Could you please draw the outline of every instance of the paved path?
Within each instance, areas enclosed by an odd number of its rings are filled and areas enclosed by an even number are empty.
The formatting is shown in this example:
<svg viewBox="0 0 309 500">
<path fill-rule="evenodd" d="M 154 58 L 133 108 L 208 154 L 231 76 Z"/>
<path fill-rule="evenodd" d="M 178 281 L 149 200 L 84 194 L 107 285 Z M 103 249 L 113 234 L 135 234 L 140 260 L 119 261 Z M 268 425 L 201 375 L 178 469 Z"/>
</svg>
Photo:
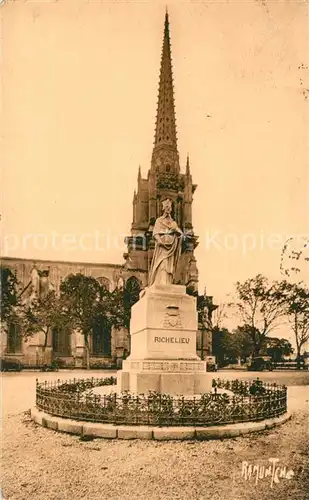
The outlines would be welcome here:
<svg viewBox="0 0 309 500">
<path fill-rule="evenodd" d="M 116 374 L 116 371 L 97 371 L 93 370 L 89 371 L 80 370 L 62 370 L 58 372 L 39 372 L 33 371 L 16 373 L 10 372 L 2 374 L 2 412 L 3 416 L 12 415 L 16 415 L 25 411 L 34 406 L 35 402 L 35 394 L 36 378 L 42 381 L 49 380 L 98 377 L 108 377 Z"/>
<path fill-rule="evenodd" d="M 146 500 L 305 500 L 309 491 L 308 444 L 309 440 L 308 425 L 309 374 L 297 373 L 244 373 L 223 371 L 212 375 L 227 379 L 259 377 L 264 380 L 271 380 L 288 385 L 289 405 L 294 413 L 291 420 L 278 428 L 247 436 L 219 441 L 189 442 L 173 442 L 109 440 L 81 441 L 78 437 L 56 432 L 34 425 L 29 416 L 22 413 L 34 405 L 35 389 L 35 380 L 62 379 L 93 376 L 109 376 L 115 372 L 62 371 L 57 373 L 8 373 L 3 375 L 2 382 L 4 393 L 3 404 L 5 416 L 3 428 L 3 467 L 2 471 L 4 498 L 11 500 L 33 499 L 38 500 Z M 251 465 L 268 466 L 270 457 L 278 458 L 281 466 L 294 471 L 295 477 L 290 481 L 283 479 L 272 488 L 269 478 L 261 480 L 256 484 L 254 479 L 246 481 L 242 476 L 242 462 L 246 461 Z"/>
</svg>

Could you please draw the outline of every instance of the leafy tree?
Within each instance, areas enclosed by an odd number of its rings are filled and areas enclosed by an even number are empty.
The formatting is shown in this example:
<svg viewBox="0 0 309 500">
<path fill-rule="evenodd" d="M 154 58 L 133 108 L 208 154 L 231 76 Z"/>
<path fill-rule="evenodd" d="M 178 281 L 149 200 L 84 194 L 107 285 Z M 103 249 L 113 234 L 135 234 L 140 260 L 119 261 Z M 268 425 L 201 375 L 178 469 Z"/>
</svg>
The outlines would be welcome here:
<svg viewBox="0 0 309 500">
<path fill-rule="evenodd" d="M 124 320 L 123 322 L 125 327 L 129 330 L 130 325 L 131 311 L 133 305 L 139 300 L 140 289 L 139 285 L 134 287 L 126 287 L 122 290 L 119 290 L 118 293 L 119 294 L 116 299 L 117 300 L 123 301 L 124 312 Z"/>
<path fill-rule="evenodd" d="M 293 349 L 291 343 L 287 340 L 283 338 L 279 339 L 280 338 L 268 338 L 267 340 L 267 344 L 266 351 L 267 355 L 271 357 L 272 361 L 276 362 L 280 361 L 284 357 L 282 356 L 287 356 L 293 353 Z"/>
<path fill-rule="evenodd" d="M 46 361 L 45 356 L 49 333 L 55 328 L 60 328 L 68 325 L 68 318 L 63 308 L 60 300 L 56 295 L 55 291 L 51 291 L 46 294 L 41 295 L 22 307 L 20 316 L 23 335 L 26 337 L 30 337 L 35 333 L 42 332 L 44 335 L 43 350 L 44 364 Z"/>
<path fill-rule="evenodd" d="M 122 327 L 129 328 L 131 312 L 131 307 L 128 307 L 128 303 L 126 302 L 125 291 L 116 289 L 112 293 L 106 290 L 101 288 L 100 299 L 96 304 L 95 315 L 96 319 L 101 319 L 105 322 L 108 327 L 114 327 L 118 329 Z M 130 300 L 134 301 L 133 296 Z"/>
<path fill-rule="evenodd" d="M 233 333 L 234 341 L 236 344 L 238 348 L 238 357 L 239 357 L 244 360 L 252 355 L 254 348 L 253 344 L 252 339 L 245 326 L 238 326 L 236 330 Z"/>
<path fill-rule="evenodd" d="M 0 280 L 1 291 L 0 295 L 1 301 L 1 305 L 0 309 L 1 313 L 1 322 L 5 327 L 12 319 L 16 320 L 16 308 L 19 303 L 19 290 L 18 292 L 19 285 L 18 281 L 15 275 L 10 268 L 2 266 L 0 267 L 1 275 L 1 282 Z"/>
<path fill-rule="evenodd" d="M 214 327 L 213 332 L 213 353 L 217 358 L 218 363 L 221 367 L 228 362 L 236 362 L 238 358 L 245 359 L 251 355 L 253 350 L 253 346 L 252 341 L 246 330 L 242 325 L 232 332 L 225 328 L 221 328 Z"/>
<path fill-rule="evenodd" d="M 287 298 L 286 299 L 286 312 L 292 331 L 294 332 L 297 352 L 297 360 L 300 361 L 301 351 L 303 347 L 309 339 L 309 289 L 304 285 L 300 283 L 294 284 L 286 283 Z"/>
<path fill-rule="evenodd" d="M 88 369 L 90 368 L 89 351 L 89 335 L 95 325 L 97 317 L 97 305 L 101 298 L 101 288 L 100 284 L 95 278 L 86 276 L 80 273 L 74 275 L 72 274 L 66 277 L 60 286 L 60 298 L 70 323 L 72 329 L 76 329 L 80 330 L 84 337 L 86 356 L 86 364 Z"/>
<path fill-rule="evenodd" d="M 226 355 L 225 348 L 225 344 L 224 340 L 226 335 L 230 332 L 225 328 L 214 327 L 212 331 L 212 353 L 216 358 L 217 362 L 219 366 L 224 366 L 225 362 Z"/>
<path fill-rule="evenodd" d="M 236 287 L 236 300 L 233 305 L 240 315 L 243 325 L 250 336 L 253 344 L 253 355 L 258 357 L 267 336 L 272 330 L 278 326 L 280 321 L 286 312 L 286 293 L 285 282 L 279 282 L 275 281 L 270 284 L 266 278 L 260 274 L 255 277 L 247 280 L 243 283 L 237 282 Z"/>
<path fill-rule="evenodd" d="M 225 352 L 225 356 L 230 363 L 235 363 L 238 359 L 240 356 L 241 349 L 240 347 L 239 340 L 235 334 L 230 332 L 225 336 L 223 340 L 223 347 Z"/>
<path fill-rule="evenodd" d="M 124 306 L 124 298 L 122 290 L 117 290 L 110 292 L 94 278 L 80 274 L 73 274 L 67 276 L 60 286 L 60 299 L 69 321 L 71 328 L 80 330 L 84 337 L 86 357 L 86 364 L 88 369 L 90 368 L 89 335 L 98 322 L 107 326 L 107 328 L 125 326 L 128 324 L 128 313 Z"/>
</svg>

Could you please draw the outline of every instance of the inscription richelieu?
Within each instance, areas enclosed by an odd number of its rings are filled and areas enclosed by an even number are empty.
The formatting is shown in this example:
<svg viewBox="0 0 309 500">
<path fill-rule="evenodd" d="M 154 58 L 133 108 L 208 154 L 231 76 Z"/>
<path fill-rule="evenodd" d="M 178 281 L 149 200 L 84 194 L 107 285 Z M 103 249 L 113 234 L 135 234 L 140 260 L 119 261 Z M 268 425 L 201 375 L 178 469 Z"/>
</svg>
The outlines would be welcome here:
<svg viewBox="0 0 309 500">
<path fill-rule="evenodd" d="M 180 344 L 187 343 L 187 345 L 190 341 L 190 338 L 186 337 L 179 338 L 175 337 L 167 337 L 164 336 L 160 337 L 154 337 L 154 342 L 157 343 L 176 343 Z"/>
</svg>

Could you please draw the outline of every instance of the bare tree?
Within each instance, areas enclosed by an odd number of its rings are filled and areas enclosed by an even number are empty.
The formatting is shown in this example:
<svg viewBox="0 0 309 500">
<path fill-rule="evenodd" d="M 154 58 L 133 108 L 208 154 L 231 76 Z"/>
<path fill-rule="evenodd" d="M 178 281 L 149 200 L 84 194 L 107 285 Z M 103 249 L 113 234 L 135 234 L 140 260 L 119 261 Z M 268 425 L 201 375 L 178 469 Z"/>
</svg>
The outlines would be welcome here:
<svg viewBox="0 0 309 500">
<path fill-rule="evenodd" d="M 291 328 L 294 333 L 297 351 L 297 360 L 300 361 L 301 353 L 303 347 L 309 339 L 309 289 L 301 283 L 297 284 L 286 284 L 287 294 L 287 309 L 286 311 L 289 323 Z"/>
<path fill-rule="evenodd" d="M 253 343 L 253 355 L 258 356 L 268 334 L 278 326 L 286 311 L 286 293 L 285 282 L 279 282 L 275 281 L 270 284 L 265 276 L 259 274 L 255 277 L 247 280 L 243 283 L 237 282 L 236 287 L 236 299 L 234 303 L 230 304 L 236 309 L 239 314 L 243 324 Z"/>
<path fill-rule="evenodd" d="M 212 323 L 212 327 L 214 328 L 218 328 L 218 329 L 222 328 L 222 325 L 224 321 L 227 317 L 227 304 L 225 303 L 220 303 L 217 308 L 213 313 Z"/>
</svg>

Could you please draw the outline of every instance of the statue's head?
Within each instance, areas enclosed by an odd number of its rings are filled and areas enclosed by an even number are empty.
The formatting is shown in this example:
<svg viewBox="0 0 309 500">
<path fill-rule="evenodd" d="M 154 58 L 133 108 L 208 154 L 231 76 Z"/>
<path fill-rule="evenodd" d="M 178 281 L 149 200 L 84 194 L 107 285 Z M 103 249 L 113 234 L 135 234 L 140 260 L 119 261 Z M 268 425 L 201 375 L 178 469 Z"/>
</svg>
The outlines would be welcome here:
<svg viewBox="0 0 309 500">
<path fill-rule="evenodd" d="M 171 214 L 172 210 L 172 203 L 170 199 L 167 199 L 162 202 L 162 204 L 164 213 L 169 214 Z"/>
</svg>

